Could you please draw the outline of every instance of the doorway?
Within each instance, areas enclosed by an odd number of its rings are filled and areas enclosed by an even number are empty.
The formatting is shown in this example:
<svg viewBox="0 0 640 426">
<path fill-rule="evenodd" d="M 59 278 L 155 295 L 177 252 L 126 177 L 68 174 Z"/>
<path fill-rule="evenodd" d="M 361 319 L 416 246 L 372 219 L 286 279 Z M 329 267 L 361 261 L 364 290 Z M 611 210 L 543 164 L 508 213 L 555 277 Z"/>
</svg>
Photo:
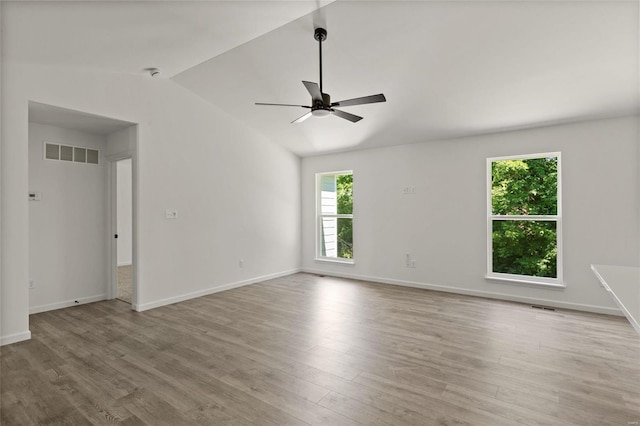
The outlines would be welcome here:
<svg viewBox="0 0 640 426">
<path fill-rule="evenodd" d="M 133 281 L 133 203 L 132 159 L 129 157 L 114 162 L 115 170 L 115 189 L 116 231 L 114 235 L 116 242 L 115 246 L 116 250 L 117 268 L 116 281 L 115 298 L 132 305 Z"/>
<path fill-rule="evenodd" d="M 133 181 L 129 186 L 136 200 L 135 161 L 137 157 L 137 124 L 80 111 L 28 101 L 28 120 L 29 248 L 29 310 L 31 314 L 114 298 L 116 269 L 115 250 L 113 242 L 115 215 L 115 200 L 110 197 L 116 192 L 110 180 L 115 177 L 115 166 L 112 161 L 131 157 L 133 161 Z M 129 241 L 133 241 L 132 272 L 132 309 L 137 301 L 135 267 L 136 246 L 135 205 L 134 200 L 133 215 L 133 229 L 129 233 Z"/>
</svg>

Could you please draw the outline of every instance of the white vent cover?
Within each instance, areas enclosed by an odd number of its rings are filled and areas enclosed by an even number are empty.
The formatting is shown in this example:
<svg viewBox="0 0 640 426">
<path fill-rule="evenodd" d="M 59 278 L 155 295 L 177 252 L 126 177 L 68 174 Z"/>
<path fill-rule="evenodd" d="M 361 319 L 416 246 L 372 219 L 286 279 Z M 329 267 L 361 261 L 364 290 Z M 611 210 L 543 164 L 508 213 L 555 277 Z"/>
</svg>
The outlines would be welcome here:
<svg viewBox="0 0 640 426">
<path fill-rule="evenodd" d="M 59 150 L 60 146 L 56 144 L 45 143 L 45 159 L 58 160 L 59 160 L 60 156 L 59 155 Z"/>
<path fill-rule="evenodd" d="M 74 147 L 74 162 L 86 163 L 86 148 Z"/>
<path fill-rule="evenodd" d="M 61 145 L 60 154 L 60 160 L 65 161 L 73 161 L 73 147 L 69 146 Z"/>
<path fill-rule="evenodd" d="M 55 144 L 47 142 L 44 142 L 44 159 L 49 160 L 55 160 L 98 165 L 100 156 L 99 154 L 99 150 L 89 148 L 66 145 Z"/>
<path fill-rule="evenodd" d="M 99 164 L 99 151 L 94 149 L 87 149 L 86 152 L 86 162 L 90 164 Z"/>
</svg>

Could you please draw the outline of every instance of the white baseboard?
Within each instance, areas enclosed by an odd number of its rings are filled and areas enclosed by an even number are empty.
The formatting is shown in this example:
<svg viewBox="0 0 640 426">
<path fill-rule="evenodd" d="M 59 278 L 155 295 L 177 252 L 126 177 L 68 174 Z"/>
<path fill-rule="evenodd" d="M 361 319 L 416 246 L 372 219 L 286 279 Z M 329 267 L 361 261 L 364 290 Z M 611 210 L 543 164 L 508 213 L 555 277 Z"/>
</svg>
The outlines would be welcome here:
<svg viewBox="0 0 640 426">
<path fill-rule="evenodd" d="M 499 293 L 465 289 L 463 288 L 425 283 L 385 278 L 366 276 L 355 274 L 327 272 L 327 271 L 310 268 L 302 268 L 302 272 L 353 279 L 380 283 L 425 289 L 480 297 L 494 299 L 554 307 L 564 309 L 574 310 L 612 315 L 620 316 L 624 315 L 619 309 L 607 307 L 566 302 L 537 298 L 509 295 Z"/>
<path fill-rule="evenodd" d="M 29 314 L 34 314 L 53 310 L 65 308 L 73 306 L 105 300 L 107 299 L 107 295 L 105 294 L 98 295 L 76 299 L 58 302 L 50 304 L 43 305 L 31 307 L 29 309 Z"/>
<path fill-rule="evenodd" d="M 124 261 L 123 262 L 119 262 L 118 261 L 117 266 L 128 266 L 132 265 L 132 261 Z"/>
<path fill-rule="evenodd" d="M 24 331 L 26 332 L 17 333 L 5 336 L 1 336 L 0 339 L 0 346 L 8 345 L 11 344 L 31 339 L 31 332 L 29 331 Z"/>
<path fill-rule="evenodd" d="M 133 310 L 140 312 L 159 307 L 187 300 L 227 290 L 257 283 L 263 281 L 293 274 L 302 271 L 298 268 L 294 269 L 266 275 L 245 280 L 226 284 L 180 295 L 155 301 L 142 304 L 133 304 Z"/>
</svg>

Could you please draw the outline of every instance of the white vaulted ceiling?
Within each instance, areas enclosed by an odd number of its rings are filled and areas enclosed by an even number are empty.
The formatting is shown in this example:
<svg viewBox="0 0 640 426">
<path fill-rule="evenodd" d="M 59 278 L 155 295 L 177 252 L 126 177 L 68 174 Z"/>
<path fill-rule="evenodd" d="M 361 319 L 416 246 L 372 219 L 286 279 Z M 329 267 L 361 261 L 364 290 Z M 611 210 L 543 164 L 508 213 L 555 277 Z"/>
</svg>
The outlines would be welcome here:
<svg viewBox="0 0 640 426">
<path fill-rule="evenodd" d="M 5 34 L 20 40 L 18 49 L 2 52 L 7 59 L 35 64 L 78 67 L 130 74 L 143 73 L 145 68 L 160 67 L 163 77 L 169 77 L 261 36 L 330 2 L 325 0 L 295 0 L 165 1 L 159 0 L 125 1 L 95 1 L 91 0 L 49 1 L 3 1 Z"/>
<path fill-rule="evenodd" d="M 441 139 L 638 113 L 639 38 L 637 1 L 333 1 L 261 1 L 216 2 L 50 2 L 13 5 L 9 34 L 24 39 L 17 51 L 3 52 L 11 60 L 50 65 L 98 68 L 113 72 L 140 73 L 144 67 L 155 66 L 174 81 L 228 112 L 246 125 L 300 156 Z M 335 117 L 313 118 L 295 125 L 289 123 L 306 111 L 301 108 L 254 106 L 254 102 L 309 104 L 310 100 L 301 80 L 318 81 L 318 46 L 312 35 L 315 24 L 326 26 L 329 34 L 324 46 L 324 89 L 334 101 L 384 92 L 388 102 L 348 107 L 343 110 L 365 117 L 356 124 Z"/>
</svg>

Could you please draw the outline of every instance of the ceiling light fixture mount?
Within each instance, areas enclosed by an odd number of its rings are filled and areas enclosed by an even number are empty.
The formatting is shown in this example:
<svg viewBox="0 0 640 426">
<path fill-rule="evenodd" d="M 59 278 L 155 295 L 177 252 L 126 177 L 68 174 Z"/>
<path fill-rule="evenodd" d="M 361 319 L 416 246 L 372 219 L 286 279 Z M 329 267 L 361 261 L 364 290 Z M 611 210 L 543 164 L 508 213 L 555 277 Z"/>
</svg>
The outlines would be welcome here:
<svg viewBox="0 0 640 426">
<path fill-rule="evenodd" d="M 318 117 L 326 117 L 332 114 L 352 122 L 356 122 L 361 121 L 362 117 L 339 110 L 335 109 L 336 106 L 342 107 L 386 101 L 385 95 L 380 94 L 357 98 L 331 103 L 329 94 L 323 92 L 323 87 L 322 44 L 327 38 L 327 33 L 326 29 L 320 27 L 315 29 L 314 34 L 314 39 L 318 41 L 319 49 L 319 84 L 307 81 L 301 81 L 307 90 L 312 97 L 311 106 L 284 104 L 262 103 L 255 103 L 257 105 L 301 107 L 311 110 L 302 116 L 293 121 L 292 123 L 299 123 L 305 120 L 311 116 Z"/>
<path fill-rule="evenodd" d="M 327 37 L 327 33 L 326 29 L 319 27 L 315 29 L 314 34 L 314 38 L 315 40 L 320 42 L 325 41 Z"/>
</svg>

